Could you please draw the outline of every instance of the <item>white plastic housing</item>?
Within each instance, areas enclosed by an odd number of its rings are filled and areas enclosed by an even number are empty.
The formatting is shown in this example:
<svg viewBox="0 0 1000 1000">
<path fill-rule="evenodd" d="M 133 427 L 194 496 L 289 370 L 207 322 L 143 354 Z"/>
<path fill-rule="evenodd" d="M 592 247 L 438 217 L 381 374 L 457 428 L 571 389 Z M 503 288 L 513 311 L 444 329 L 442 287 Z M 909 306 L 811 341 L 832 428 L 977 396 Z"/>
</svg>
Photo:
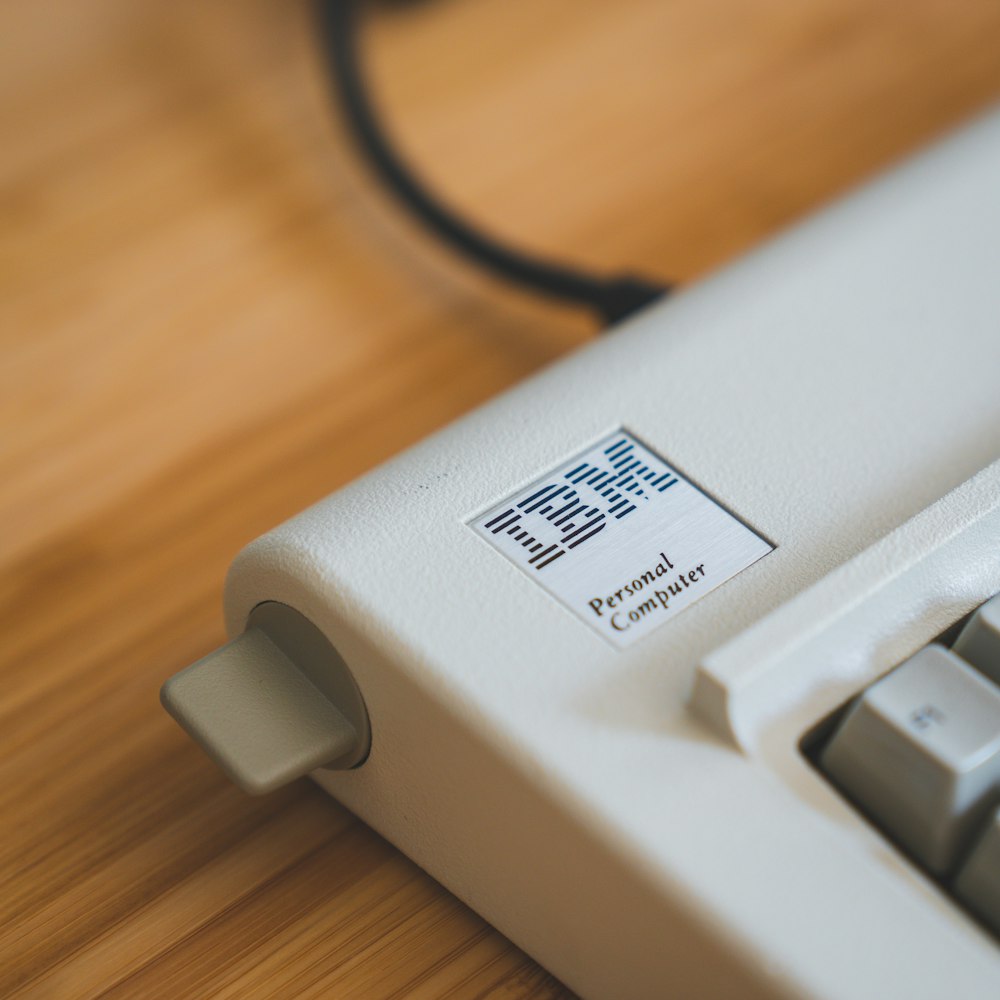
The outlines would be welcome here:
<svg viewBox="0 0 1000 1000">
<path fill-rule="evenodd" d="M 588 997 L 1000 997 L 998 944 L 848 805 L 802 755 L 798 742 L 828 713 L 1000 588 L 1000 335 L 1000 116 L 993 116 L 795 229 L 735 265 L 548 369 L 259 539 L 237 557 L 226 588 L 228 629 L 240 633 L 255 604 L 285 601 L 320 627 L 352 669 L 371 715 L 372 753 L 356 771 L 315 773 L 317 781 L 574 989 Z M 472 531 L 467 522 L 619 427 L 634 434 L 777 548 L 637 642 L 617 650 Z"/>
</svg>

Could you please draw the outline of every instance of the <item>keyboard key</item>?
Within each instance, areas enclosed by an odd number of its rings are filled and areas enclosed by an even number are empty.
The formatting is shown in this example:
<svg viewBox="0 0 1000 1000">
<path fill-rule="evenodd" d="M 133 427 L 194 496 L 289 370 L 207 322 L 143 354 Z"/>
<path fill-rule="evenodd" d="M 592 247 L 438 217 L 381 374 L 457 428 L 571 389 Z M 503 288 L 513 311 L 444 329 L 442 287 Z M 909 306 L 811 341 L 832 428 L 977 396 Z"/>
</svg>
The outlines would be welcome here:
<svg viewBox="0 0 1000 1000">
<path fill-rule="evenodd" d="M 1000 690 L 943 645 L 926 647 L 865 691 L 850 709 L 821 756 L 821 766 L 870 816 L 936 874 L 949 873 L 1000 795 Z"/>
<path fill-rule="evenodd" d="M 978 669 L 995 683 L 1000 684 L 1000 593 L 978 609 L 963 629 L 953 646 L 955 652 Z"/>
<path fill-rule="evenodd" d="M 1000 936 L 1000 809 L 997 808 L 959 873 L 955 886 L 956 894 Z"/>
</svg>

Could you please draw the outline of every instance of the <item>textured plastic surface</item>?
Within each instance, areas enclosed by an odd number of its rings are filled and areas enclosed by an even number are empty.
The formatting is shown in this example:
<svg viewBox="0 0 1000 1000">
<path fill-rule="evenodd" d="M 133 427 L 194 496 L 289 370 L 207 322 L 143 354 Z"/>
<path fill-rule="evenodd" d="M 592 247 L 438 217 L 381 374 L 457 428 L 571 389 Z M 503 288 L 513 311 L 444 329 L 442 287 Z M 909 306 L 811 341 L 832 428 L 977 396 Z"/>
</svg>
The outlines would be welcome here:
<svg viewBox="0 0 1000 1000">
<path fill-rule="evenodd" d="M 803 760 L 797 741 L 830 710 L 998 589 L 997 469 L 983 470 L 1000 455 L 1000 280 L 1000 118 L 993 117 L 787 234 L 734 266 L 530 380 L 258 540 L 236 560 L 226 590 L 229 628 L 239 633 L 257 602 L 278 599 L 305 613 L 329 637 L 356 677 L 372 718 L 372 751 L 364 766 L 316 780 L 585 996 L 978 997 L 1000 995 L 997 944 L 899 855 Z M 466 522 L 619 427 L 626 427 L 778 548 L 625 650 L 616 650 L 471 531 Z M 851 620 L 866 624 L 863 646 L 852 646 L 851 630 L 824 639 Z M 877 631 L 863 616 L 867 598 L 883 603 Z M 700 664 L 698 714 L 687 700 Z"/>
</svg>

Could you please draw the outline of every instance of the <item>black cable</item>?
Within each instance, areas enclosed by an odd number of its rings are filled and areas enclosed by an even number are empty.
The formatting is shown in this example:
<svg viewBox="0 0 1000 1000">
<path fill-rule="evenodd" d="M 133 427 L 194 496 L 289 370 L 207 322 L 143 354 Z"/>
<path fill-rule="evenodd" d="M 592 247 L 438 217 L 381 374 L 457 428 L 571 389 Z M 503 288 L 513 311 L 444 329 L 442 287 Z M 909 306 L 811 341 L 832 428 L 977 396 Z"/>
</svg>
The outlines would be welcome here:
<svg viewBox="0 0 1000 1000">
<path fill-rule="evenodd" d="M 613 324 L 668 294 L 671 287 L 633 275 L 599 276 L 511 249 L 468 224 L 423 185 L 386 137 L 368 94 L 357 54 L 358 19 L 362 0 L 318 0 L 318 17 L 329 63 L 343 113 L 366 160 L 383 182 L 416 217 L 454 249 L 502 277 L 547 296 L 593 309 L 605 324 Z"/>
</svg>

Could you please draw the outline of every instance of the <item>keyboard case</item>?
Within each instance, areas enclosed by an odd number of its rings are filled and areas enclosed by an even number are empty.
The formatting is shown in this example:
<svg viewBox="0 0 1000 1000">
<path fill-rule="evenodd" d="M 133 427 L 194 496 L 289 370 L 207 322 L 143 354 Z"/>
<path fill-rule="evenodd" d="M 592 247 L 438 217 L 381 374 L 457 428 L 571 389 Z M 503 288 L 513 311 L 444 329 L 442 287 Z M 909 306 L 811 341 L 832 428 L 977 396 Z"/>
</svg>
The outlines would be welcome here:
<svg viewBox="0 0 1000 1000">
<path fill-rule="evenodd" d="M 998 944 L 856 812 L 806 759 L 799 744 L 836 708 L 1000 588 L 1000 115 L 993 114 L 782 235 L 752 254 L 550 367 L 252 543 L 234 562 L 225 591 L 228 628 L 237 635 L 259 602 L 287 602 L 318 625 L 351 667 L 371 716 L 371 755 L 354 771 L 315 771 L 316 781 L 580 994 L 591 997 L 1000 997 Z M 775 548 L 626 646 L 617 646 L 473 529 L 483 515 L 622 429 Z"/>
</svg>

